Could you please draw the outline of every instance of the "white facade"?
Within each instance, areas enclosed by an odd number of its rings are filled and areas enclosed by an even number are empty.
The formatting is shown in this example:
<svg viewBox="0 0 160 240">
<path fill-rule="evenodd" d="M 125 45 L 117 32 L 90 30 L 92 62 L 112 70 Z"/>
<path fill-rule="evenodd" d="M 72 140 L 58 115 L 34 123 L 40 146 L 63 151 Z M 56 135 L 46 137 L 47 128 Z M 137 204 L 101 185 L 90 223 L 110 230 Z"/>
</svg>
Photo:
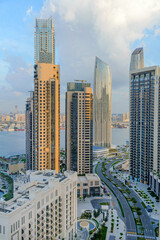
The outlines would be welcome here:
<svg viewBox="0 0 160 240">
<path fill-rule="evenodd" d="M 77 229 L 77 172 L 66 171 L 64 175 L 60 174 L 56 174 L 55 171 L 48 170 L 44 172 L 40 171 L 33 172 L 27 171 L 28 178 L 28 182 L 19 188 L 15 194 L 14 198 L 9 201 L 5 202 L 0 201 L 0 239 L 3 240 L 32 240 L 30 239 L 39 240 L 45 240 L 62 239 L 69 240 L 74 239 Z"/>
</svg>

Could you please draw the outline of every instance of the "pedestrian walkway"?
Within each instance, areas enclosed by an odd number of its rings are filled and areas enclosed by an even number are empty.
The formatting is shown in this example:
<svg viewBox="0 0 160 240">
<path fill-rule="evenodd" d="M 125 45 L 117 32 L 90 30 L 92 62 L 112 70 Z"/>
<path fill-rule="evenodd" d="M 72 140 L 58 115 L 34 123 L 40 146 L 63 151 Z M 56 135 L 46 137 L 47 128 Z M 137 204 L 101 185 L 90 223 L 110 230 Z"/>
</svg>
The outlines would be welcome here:
<svg viewBox="0 0 160 240">
<path fill-rule="evenodd" d="M 152 207 L 153 210 L 154 211 L 149 213 L 147 212 L 150 217 L 155 219 L 159 220 L 159 211 L 160 203 L 156 202 L 156 201 L 155 197 L 152 197 L 149 193 L 147 189 L 148 187 L 148 185 L 138 182 L 133 182 L 131 181 L 130 183 L 133 187 L 133 189 L 140 199 L 144 202 L 146 206 L 148 205 Z M 147 198 L 143 196 L 147 195 Z"/>
<path fill-rule="evenodd" d="M 114 240 L 125 239 L 126 237 L 126 228 L 124 222 L 119 218 L 116 210 L 114 209 L 110 209 L 109 211 L 109 215 L 107 224 L 106 225 L 108 228 L 106 238 L 106 240 L 116 239 Z"/>
</svg>

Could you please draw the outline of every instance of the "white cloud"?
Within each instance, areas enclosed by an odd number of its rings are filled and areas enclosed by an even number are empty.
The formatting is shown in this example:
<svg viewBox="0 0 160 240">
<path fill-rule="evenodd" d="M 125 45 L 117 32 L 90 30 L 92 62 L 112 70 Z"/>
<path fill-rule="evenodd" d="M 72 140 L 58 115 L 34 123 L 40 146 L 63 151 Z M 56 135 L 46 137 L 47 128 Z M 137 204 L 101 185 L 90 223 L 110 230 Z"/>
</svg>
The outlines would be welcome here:
<svg viewBox="0 0 160 240">
<path fill-rule="evenodd" d="M 33 9 L 32 6 L 26 11 L 26 16 L 30 16 Z"/>
<path fill-rule="evenodd" d="M 33 89 L 33 67 L 31 64 L 27 64 L 22 57 L 18 56 L 12 56 L 7 54 L 7 51 L 5 57 L 5 59 L 1 62 L 4 63 L 3 66 L 6 66 L 6 70 L 4 76 L 1 73 L 0 80 L 0 94 L 2 101 L 3 104 L 1 104 L 0 111 L 8 111 L 12 111 L 14 107 L 14 105 L 18 104 L 20 108 L 20 109 L 24 109 L 25 105 L 26 97 L 30 94 L 27 92 Z"/>
<path fill-rule="evenodd" d="M 42 7 L 40 15 L 41 15 L 41 18 L 45 18 L 50 17 L 52 16 L 56 9 L 54 4 L 53 1 L 47 0 L 44 2 L 44 3 L 43 7 Z"/>
<path fill-rule="evenodd" d="M 92 82 L 94 71 L 94 60 L 95 54 L 101 58 L 111 66 L 112 76 L 112 82 L 113 90 L 122 87 L 128 88 L 128 71 L 131 51 L 131 47 L 136 40 L 142 41 L 142 45 L 145 46 L 143 39 L 146 35 L 146 30 L 153 30 L 159 26 L 160 20 L 160 1 L 156 0 L 141 0 L 137 1 L 133 0 L 87 0 L 83 1 L 79 0 L 46 0 L 40 12 L 41 17 L 48 17 L 53 16 L 56 38 L 56 45 L 58 48 L 59 57 L 61 66 L 61 82 L 66 84 L 67 81 L 71 81 L 74 79 L 83 78 Z M 123 105 L 120 94 L 119 95 L 119 102 Z M 156 34 L 159 34 L 158 29 Z"/>
</svg>

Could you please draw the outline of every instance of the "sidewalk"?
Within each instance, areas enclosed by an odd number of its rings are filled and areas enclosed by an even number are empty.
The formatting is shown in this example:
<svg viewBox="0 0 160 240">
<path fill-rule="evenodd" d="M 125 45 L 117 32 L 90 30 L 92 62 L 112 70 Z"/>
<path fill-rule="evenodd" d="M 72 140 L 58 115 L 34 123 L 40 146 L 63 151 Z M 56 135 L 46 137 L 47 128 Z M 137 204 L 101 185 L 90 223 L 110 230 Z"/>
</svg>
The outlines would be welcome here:
<svg viewBox="0 0 160 240">
<path fill-rule="evenodd" d="M 147 212 L 150 217 L 155 219 L 159 220 L 159 213 L 160 203 L 155 201 L 157 200 L 154 198 L 156 197 L 152 197 L 149 193 L 147 189 L 149 186 L 145 184 L 138 182 L 131 182 L 130 180 L 130 184 L 134 187 L 132 189 L 134 190 L 139 197 L 145 204 L 147 207 L 148 205 L 152 207 L 153 211 L 154 212 L 149 213 Z"/>
<path fill-rule="evenodd" d="M 112 240 L 113 239 L 117 240 L 121 239 L 125 239 L 126 233 L 126 228 L 124 222 L 118 217 L 117 212 L 115 209 L 111 209 L 109 210 L 109 214 L 108 223 L 107 221 L 106 225 L 108 228 L 106 238 L 106 240 L 110 240 L 110 237 L 113 236 Z M 111 230 L 112 228 L 112 232 Z"/>
<path fill-rule="evenodd" d="M 132 188 L 131 188 L 144 203 L 147 206 L 151 206 L 153 210 L 153 212 L 149 213 L 147 212 L 150 217 L 154 219 L 159 220 L 159 215 L 160 203 L 156 201 L 155 197 L 152 197 L 149 193 L 147 189 L 149 186 L 145 184 L 138 182 L 130 180 L 128 180 L 128 178 L 129 174 L 125 173 L 117 173 L 119 174 L 114 173 L 121 182 L 125 183 L 125 180 L 127 180 L 129 181 Z"/>
</svg>

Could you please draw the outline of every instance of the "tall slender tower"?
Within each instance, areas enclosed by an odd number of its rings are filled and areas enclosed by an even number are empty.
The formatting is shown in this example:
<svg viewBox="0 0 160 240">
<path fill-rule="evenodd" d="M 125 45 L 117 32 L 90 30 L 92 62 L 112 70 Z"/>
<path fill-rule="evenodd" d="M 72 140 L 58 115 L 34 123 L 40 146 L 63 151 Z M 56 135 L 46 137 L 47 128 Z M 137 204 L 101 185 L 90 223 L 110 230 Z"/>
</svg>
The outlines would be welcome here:
<svg viewBox="0 0 160 240">
<path fill-rule="evenodd" d="M 60 80 L 59 82 L 60 76 L 60 70 L 59 66 L 49 63 L 42 63 L 38 62 L 35 66 L 34 79 L 34 168 L 37 170 L 50 169 L 54 169 L 59 173 L 59 163 L 60 141 Z"/>
<path fill-rule="evenodd" d="M 32 169 L 33 169 L 33 94 L 35 93 L 31 92 L 30 91 L 30 96 L 31 97 L 27 98 L 26 105 L 25 121 L 26 143 L 26 158 L 27 170 Z"/>
<path fill-rule="evenodd" d="M 111 145 L 111 104 L 112 86 L 111 73 L 109 65 L 105 63 L 100 59 L 96 57 L 95 65 L 95 69 L 94 90 L 94 144 L 98 146 L 105 147 L 110 147 Z"/>
<path fill-rule="evenodd" d="M 35 24 L 35 54 L 34 77 L 34 86 L 33 109 L 33 123 L 32 144 L 33 148 L 32 155 L 28 155 L 28 163 L 27 168 L 34 170 L 54 169 L 59 172 L 60 143 L 60 66 L 55 64 L 55 46 L 54 33 L 53 22 L 52 17 L 48 19 L 36 19 Z M 29 133 L 26 137 L 26 149 L 29 149 Z M 30 102 L 27 102 L 26 107 L 30 107 Z"/>
<path fill-rule="evenodd" d="M 67 83 L 66 102 L 66 120 L 65 118 L 66 124 L 66 139 L 65 143 L 66 155 L 66 165 L 68 170 L 72 170 L 76 171 L 80 174 L 88 173 L 92 173 L 92 160 L 93 148 L 93 93 L 89 83 L 87 83 L 84 81 L 77 82 Z"/>
<path fill-rule="evenodd" d="M 33 156 L 34 160 L 34 169 L 38 170 L 49 169 L 54 169 L 59 172 L 60 143 L 60 69 L 59 65 L 55 65 L 55 44 L 53 22 L 52 18 L 47 19 L 36 19 L 35 34 L 35 56 L 34 79 L 34 132 L 33 136 L 34 140 L 34 152 Z"/>
<path fill-rule="evenodd" d="M 159 118 L 160 110 L 160 69 L 157 65 L 152 67 L 134 68 L 131 67 L 132 71 L 130 71 L 130 174 L 133 179 L 140 181 L 144 183 L 149 184 L 150 174 L 153 170 L 160 173 L 160 137 L 160 116 Z M 131 65 L 132 67 L 133 54 L 135 59 L 140 58 L 135 54 L 140 55 L 139 49 L 133 52 L 131 59 Z M 143 66 L 144 62 L 135 65 L 140 67 Z"/>
</svg>

